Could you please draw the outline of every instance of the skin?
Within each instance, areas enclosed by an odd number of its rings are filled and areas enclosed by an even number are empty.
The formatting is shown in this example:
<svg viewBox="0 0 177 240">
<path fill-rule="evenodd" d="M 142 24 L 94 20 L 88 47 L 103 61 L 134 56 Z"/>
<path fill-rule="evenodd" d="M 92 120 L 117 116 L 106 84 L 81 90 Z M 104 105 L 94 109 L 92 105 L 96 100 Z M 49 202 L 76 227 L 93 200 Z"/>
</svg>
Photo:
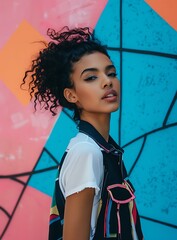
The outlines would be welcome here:
<svg viewBox="0 0 177 240">
<path fill-rule="evenodd" d="M 64 96 L 68 101 L 76 104 L 81 111 L 80 118 L 92 124 L 97 130 L 107 141 L 109 136 L 110 122 L 110 117 L 111 113 L 117 110 L 119 106 L 120 87 L 119 82 L 116 76 L 116 70 L 110 59 L 105 55 L 99 52 L 85 55 L 77 62 L 73 65 L 73 72 L 71 76 L 71 80 L 74 84 L 73 89 L 66 88 L 64 91 Z M 89 240 L 90 232 L 91 213 L 95 191 L 93 188 L 87 188 L 82 191 L 71 195 L 66 198 L 65 213 L 64 220 L 63 240 L 76 240 L 80 239 L 85 240 Z M 105 98 L 102 97 L 110 90 L 114 90 L 117 96 L 110 95 Z"/>
</svg>

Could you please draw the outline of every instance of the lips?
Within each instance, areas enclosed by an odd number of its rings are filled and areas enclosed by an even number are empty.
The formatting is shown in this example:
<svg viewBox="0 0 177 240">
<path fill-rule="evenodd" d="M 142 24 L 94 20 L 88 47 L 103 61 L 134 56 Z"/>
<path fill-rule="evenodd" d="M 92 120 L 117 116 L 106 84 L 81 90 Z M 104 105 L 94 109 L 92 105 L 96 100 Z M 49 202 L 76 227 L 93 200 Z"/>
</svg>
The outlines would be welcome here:
<svg viewBox="0 0 177 240">
<path fill-rule="evenodd" d="M 102 98 L 103 99 L 107 98 L 108 100 L 108 98 L 117 97 L 117 92 L 115 90 L 111 89 L 111 90 L 106 91 Z"/>
</svg>

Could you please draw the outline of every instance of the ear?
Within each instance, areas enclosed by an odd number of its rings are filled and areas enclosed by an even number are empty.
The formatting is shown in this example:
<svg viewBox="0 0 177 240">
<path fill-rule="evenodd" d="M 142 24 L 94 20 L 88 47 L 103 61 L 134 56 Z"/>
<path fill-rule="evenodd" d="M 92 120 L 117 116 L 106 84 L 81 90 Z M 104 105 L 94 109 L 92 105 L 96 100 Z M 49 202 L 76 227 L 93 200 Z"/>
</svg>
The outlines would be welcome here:
<svg viewBox="0 0 177 240">
<path fill-rule="evenodd" d="M 72 103 L 76 103 L 78 100 L 77 96 L 74 90 L 75 89 L 65 88 L 63 93 L 64 95 L 64 96 L 68 102 Z"/>
</svg>

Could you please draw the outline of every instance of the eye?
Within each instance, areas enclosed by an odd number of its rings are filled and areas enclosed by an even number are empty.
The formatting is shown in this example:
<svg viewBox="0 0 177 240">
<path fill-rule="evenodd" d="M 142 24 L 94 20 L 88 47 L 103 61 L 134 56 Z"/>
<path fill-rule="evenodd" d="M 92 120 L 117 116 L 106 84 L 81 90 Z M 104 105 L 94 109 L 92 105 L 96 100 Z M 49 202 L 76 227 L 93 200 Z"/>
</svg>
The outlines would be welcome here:
<svg viewBox="0 0 177 240">
<path fill-rule="evenodd" d="M 84 79 L 84 81 L 92 81 L 98 78 L 96 77 L 98 76 L 93 76 L 95 75 L 91 76 L 90 76 Z"/>
<path fill-rule="evenodd" d="M 115 78 L 117 75 L 117 73 L 113 72 L 108 73 L 108 76 L 111 77 Z"/>
</svg>

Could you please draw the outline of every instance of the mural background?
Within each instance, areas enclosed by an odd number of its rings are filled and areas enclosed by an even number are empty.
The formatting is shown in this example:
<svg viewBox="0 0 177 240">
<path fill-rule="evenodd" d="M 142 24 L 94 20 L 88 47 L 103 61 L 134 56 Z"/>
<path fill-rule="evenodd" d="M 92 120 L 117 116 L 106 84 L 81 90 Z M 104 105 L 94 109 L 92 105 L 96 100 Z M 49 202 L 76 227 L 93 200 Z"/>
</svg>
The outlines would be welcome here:
<svg viewBox="0 0 177 240">
<path fill-rule="evenodd" d="M 34 113 L 27 93 L 19 88 L 24 72 L 37 51 L 42 47 L 39 41 L 46 40 L 46 30 L 49 26 L 58 30 L 65 25 L 72 27 L 83 26 L 90 26 L 95 29 L 97 35 L 108 47 L 111 56 L 117 68 L 122 90 L 122 101 L 119 111 L 113 114 L 111 133 L 114 137 L 125 150 L 124 160 L 130 177 L 135 186 L 138 205 L 146 240 L 153 240 L 157 239 L 166 240 L 176 239 L 177 233 L 177 169 L 176 165 L 177 151 L 177 25 L 176 15 L 177 5 L 175 0 L 166 1 L 148 0 L 107 0 L 94 1 L 90 0 L 49 0 L 38 1 L 30 0 L 8 0 L 0 2 L 0 106 L 1 110 L 0 119 L 0 239 L 4 240 L 17 239 L 31 239 L 42 240 L 47 239 L 49 210 L 57 165 L 70 137 L 76 133 L 75 125 L 71 118 L 71 113 L 60 109 L 58 116 L 54 118 L 42 111 Z"/>
</svg>

